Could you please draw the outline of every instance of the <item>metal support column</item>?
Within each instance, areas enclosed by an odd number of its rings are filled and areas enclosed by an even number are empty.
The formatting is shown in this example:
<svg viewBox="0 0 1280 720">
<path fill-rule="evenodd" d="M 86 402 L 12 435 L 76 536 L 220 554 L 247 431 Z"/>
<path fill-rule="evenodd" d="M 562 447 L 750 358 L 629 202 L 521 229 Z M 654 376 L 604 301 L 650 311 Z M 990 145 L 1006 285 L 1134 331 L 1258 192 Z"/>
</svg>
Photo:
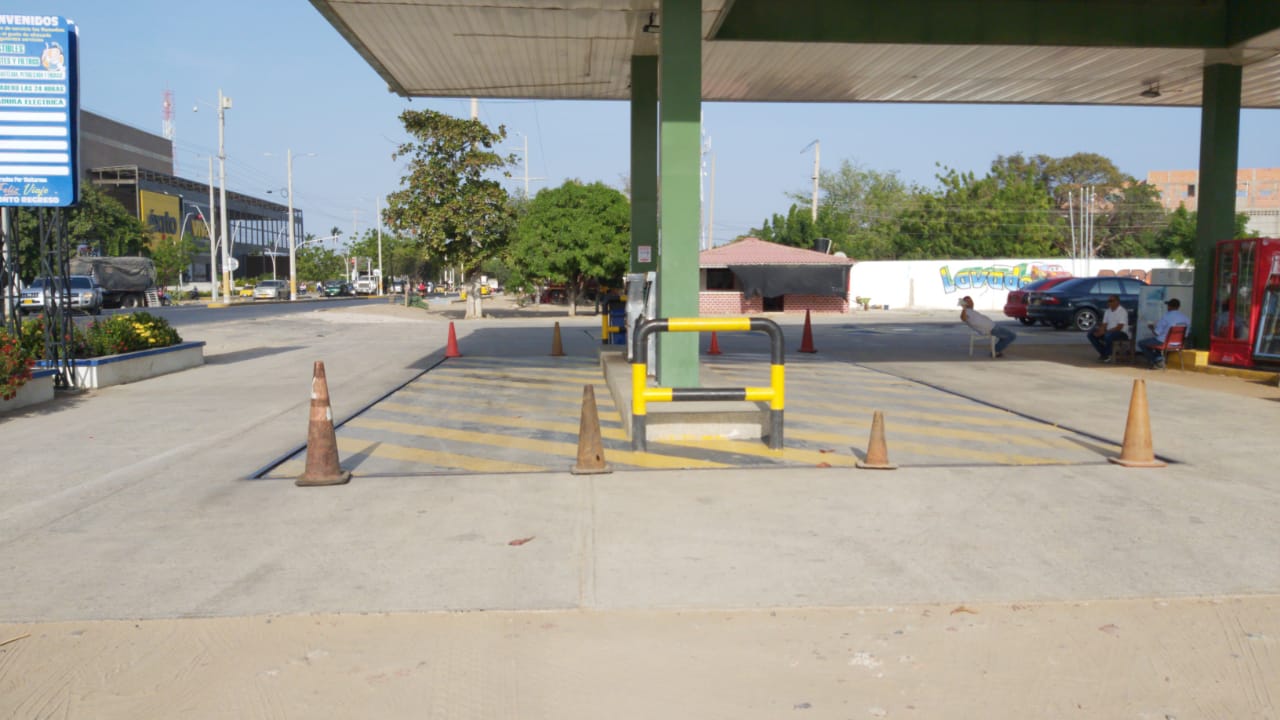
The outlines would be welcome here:
<svg viewBox="0 0 1280 720">
<path fill-rule="evenodd" d="M 1194 256 L 1195 267 L 1191 332 L 1193 346 L 1200 349 L 1208 349 L 1209 330 L 1215 310 L 1213 306 L 1214 252 L 1216 241 L 1233 238 L 1235 223 L 1239 130 L 1242 78 L 1242 69 L 1239 65 L 1217 64 L 1204 67 L 1199 169 L 1197 193 L 1197 229 Z"/>
<path fill-rule="evenodd" d="M 700 110 L 701 98 L 701 0 L 662 0 L 660 8 L 660 162 L 658 284 L 658 316 L 663 317 L 698 316 L 700 211 L 701 161 Z M 691 333 L 658 338 L 658 379 L 663 386 L 699 387 L 698 338 Z"/>
<path fill-rule="evenodd" d="M 631 147 L 630 170 L 631 194 L 631 237 L 629 273 L 643 273 L 657 270 L 658 208 L 658 58 L 654 56 L 633 56 L 631 60 Z"/>
</svg>

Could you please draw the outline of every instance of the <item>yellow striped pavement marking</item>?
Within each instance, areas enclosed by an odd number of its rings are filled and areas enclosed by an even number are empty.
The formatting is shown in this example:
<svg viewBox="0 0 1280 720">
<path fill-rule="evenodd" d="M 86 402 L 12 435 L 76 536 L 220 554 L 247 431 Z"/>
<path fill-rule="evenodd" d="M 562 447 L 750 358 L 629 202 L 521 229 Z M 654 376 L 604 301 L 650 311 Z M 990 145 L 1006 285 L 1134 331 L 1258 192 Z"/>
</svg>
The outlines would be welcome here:
<svg viewBox="0 0 1280 720">
<path fill-rule="evenodd" d="M 895 410 L 891 413 L 886 413 L 886 421 L 893 421 L 893 430 L 911 434 L 988 443 L 995 442 L 1037 447 L 1074 449 L 1080 446 L 1065 438 L 1044 438 L 1011 433 L 994 436 L 990 431 L 972 430 L 960 428 L 897 422 L 898 418 L 911 417 L 910 413 Z M 790 411 L 786 413 L 787 418 L 796 421 L 827 425 L 831 424 L 833 420 L 840 420 L 843 425 L 855 427 L 859 429 L 869 429 L 871 423 L 870 418 L 874 411 L 867 408 L 864 416 L 834 418 L 828 415 L 815 415 Z M 1039 424 L 1038 428 L 1052 431 L 1052 426 Z M 955 425 L 958 421 L 949 424 Z"/>
<path fill-rule="evenodd" d="M 511 391 L 511 396 L 527 395 L 534 392 L 539 397 L 547 394 L 564 395 L 576 394 L 580 397 L 582 393 L 582 387 L 568 384 L 552 384 L 532 386 L 528 385 L 513 388 L 511 383 L 495 380 L 483 380 L 471 378 L 443 378 L 436 380 L 417 380 L 401 389 L 401 391 L 421 393 L 444 388 L 456 391 L 461 384 L 489 387 L 502 387 Z M 613 404 L 609 392 L 598 393 L 597 398 L 598 404 Z M 603 381 L 591 384 L 603 387 Z"/>
<path fill-rule="evenodd" d="M 1003 417 L 974 417 L 959 413 L 941 413 L 913 410 L 895 409 L 886 412 L 886 416 L 892 413 L 895 417 L 937 422 L 949 426 L 960 424 L 987 427 L 995 427 L 1025 429 L 1048 429 L 1055 426 L 1005 412 Z M 878 409 L 884 411 L 884 407 L 865 404 L 865 398 L 859 398 L 859 402 L 840 403 L 817 401 L 811 401 L 800 403 L 806 410 L 813 409 L 831 410 L 839 418 L 865 414 L 869 415 Z M 809 415 L 814 420 L 823 417 L 831 418 L 831 415 Z"/>
<path fill-rule="evenodd" d="M 449 371 L 433 371 L 433 374 L 464 377 L 473 375 L 495 377 L 531 377 L 539 379 L 546 378 L 582 378 L 603 381 L 603 372 L 598 368 L 566 369 L 536 367 L 538 368 L 459 368 Z"/>
<path fill-rule="evenodd" d="M 960 458 L 994 464 L 1019 465 L 1074 464 L 1064 460 L 1027 455 L 973 449 L 897 440 L 888 443 L 891 455 L 895 449 L 932 457 Z M 846 435 L 811 430 L 787 428 L 786 432 L 788 437 L 823 443 L 839 443 L 848 446 L 851 438 Z M 891 427 L 887 434 L 893 436 L 899 432 L 898 426 Z"/>
<path fill-rule="evenodd" d="M 780 450 L 769 449 L 761 440 L 734 440 L 719 438 L 703 438 L 696 440 L 654 440 L 649 443 L 652 451 L 653 445 L 673 445 L 775 459 L 806 465 L 817 465 L 823 463 L 833 466 L 853 466 L 857 459 L 850 455 L 841 455 L 834 450 L 827 452 L 791 447 L 785 447 Z M 849 444 L 845 442 L 844 447 L 848 448 Z"/>
<path fill-rule="evenodd" d="M 400 412 L 420 415 L 426 418 L 454 418 L 457 414 L 475 410 L 498 411 L 520 414 L 546 414 L 550 411 L 559 413 L 566 417 L 580 416 L 581 402 L 580 394 L 573 396 L 551 397 L 541 393 L 537 398 L 487 398 L 477 401 L 450 396 L 432 397 L 430 405 L 407 402 L 399 402 L 405 409 Z M 622 423 L 622 416 L 610 402 L 603 402 L 600 398 L 601 393 L 597 392 L 597 413 L 602 420 Z M 391 402 L 403 401 L 424 396 L 413 392 L 402 395 L 397 394 L 371 408 L 379 409 Z M 410 412 L 409 407 L 417 410 Z"/>
<path fill-rule="evenodd" d="M 515 437 L 507 435 L 498 436 L 481 432 L 410 424 L 362 417 L 353 420 L 346 425 L 402 434 L 463 442 L 484 446 L 498 446 L 573 458 L 577 456 L 577 443 Z M 605 452 L 609 461 L 648 468 L 671 469 L 700 468 L 725 468 L 733 465 L 718 462 L 621 450 L 609 449 Z"/>
<path fill-rule="evenodd" d="M 447 417 L 451 420 L 470 422 L 514 428 L 535 429 L 566 433 L 576 435 L 580 428 L 580 422 L 565 422 L 550 420 L 543 418 L 527 418 L 504 415 L 494 415 L 454 410 L 448 410 Z M 420 407 L 387 401 L 379 404 L 373 409 L 409 414 L 416 414 Z M 624 441 L 628 439 L 626 432 L 620 428 L 601 427 L 601 435 L 606 438 Z M 612 418 L 606 417 L 606 413 L 598 413 L 600 418 L 620 422 L 620 418 L 615 411 Z"/>
<path fill-rule="evenodd" d="M 450 452 L 427 450 L 378 441 L 341 437 L 337 437 L 337 448 L 348 456 L 362 454 L 379 458 L 411 462 L 419 464 L 489 473 L 506 472 L 537 472 L 546 471 L 546 467 L 491 458 L 478 458 Z"/>
</svg>

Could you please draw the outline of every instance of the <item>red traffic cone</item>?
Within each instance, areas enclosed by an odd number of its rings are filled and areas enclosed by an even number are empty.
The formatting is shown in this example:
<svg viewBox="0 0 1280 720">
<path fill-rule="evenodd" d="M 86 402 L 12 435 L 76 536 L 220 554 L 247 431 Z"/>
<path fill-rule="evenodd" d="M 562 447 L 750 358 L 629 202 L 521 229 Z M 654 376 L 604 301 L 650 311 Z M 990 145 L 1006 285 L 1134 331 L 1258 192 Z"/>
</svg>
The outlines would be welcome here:
<svg viewBox="0 0 1280 720">
<path fill-rule="evenodd" d="M 310 415 L 306 452 L 305 472 L 294 481 L 297 486 L 321 486 L 345 484 L 351 479 L 351 473 L 340 468 L 324 363 L 316 360 L 313 369 Z"/>
<path fill-rule="evenodd" d="M 718 344 L 717 333 L 712 330 L 711 335 L 710 346 L 708 351 L 708 355 L 720 355 L 721 351 Z"/>
<path fill-rule="evenodd" d="M 806 309 L 805 322 L 803 332 L 801 347 L 799 348 L 799 352 L 806 353 L 817 353 L 816 349 L 814 345 L 811 327 L 810 315 L 810 311 Z"/>
<path fill-rule="evenodd" d="M 445 358 L 456 358 L 461 356 L 458 346 L 454 324 L 451 320 L 448 330 L 448 339 Z"/>
</svg>

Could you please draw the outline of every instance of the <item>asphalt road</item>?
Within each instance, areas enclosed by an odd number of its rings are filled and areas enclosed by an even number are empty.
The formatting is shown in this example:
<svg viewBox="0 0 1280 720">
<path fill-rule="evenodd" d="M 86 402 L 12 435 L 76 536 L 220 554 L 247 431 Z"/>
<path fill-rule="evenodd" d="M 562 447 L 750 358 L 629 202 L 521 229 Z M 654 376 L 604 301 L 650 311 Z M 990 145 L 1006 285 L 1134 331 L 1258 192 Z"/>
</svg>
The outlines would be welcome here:
<svg viewBox="0 0 1280 720">
<path fill-rule="evenodd" d="M 386 297 L 341 297 L 337 298 L 309 298 L 295 302 L 263 301 L 235 303 L 227 308 L 209 308 L 202 303 L 140 309 L 166 319 L 172 324 L 182 326 L 303 313 L 343 305 L 363 305 L 388 302 Z M 103 311 L 102 316 L 131 313 L 138 311 L 131 309 L 110 309 Z M 86 324 L 92 321 L 91 317 L 77 316 L 78 320 Z"/>
</svg>

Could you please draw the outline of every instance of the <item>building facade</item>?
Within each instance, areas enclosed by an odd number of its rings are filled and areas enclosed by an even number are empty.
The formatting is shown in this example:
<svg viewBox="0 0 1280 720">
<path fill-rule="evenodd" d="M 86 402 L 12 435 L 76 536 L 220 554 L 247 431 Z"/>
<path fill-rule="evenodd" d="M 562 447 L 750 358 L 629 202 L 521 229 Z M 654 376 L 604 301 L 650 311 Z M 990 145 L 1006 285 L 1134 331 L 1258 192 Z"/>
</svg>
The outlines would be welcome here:
<svg viewBox="0 0 1280 720">
<path fill-rule="evenodd" d="M 184 279 L 207 284 L 212 281 L 208 219 L 215 228 L 220 220 L 219 191 L 208 182 L 199 182 L 175 176 L 171 143 L 166 138 L 87 111 L 81 111 L 81 166 L 85 181 L 99 187 L 147 225 L 156 237 L 189 236 L 197 245 Z M 288 241 L 288 206 L 230 190 L 226 191 L 229 253 L 239 263 L 232 278 L 289 275 Z M 305 238 L 303 212 L 295 207 L 293 220 L 297 242 Z"/>
<path fill-rule="evenodd" d="M 1250 168 L 1237 170 L 1236 210 L 1249 216 L 1248 228 L 1263 237 L 1280 237 L 1280 168 Z M 1171 212 L 1182 206 L 1191 212 L 1197 209 L 1199 183 L 1198 170 L 1159 170 L 1148 172 L 1147 183 L 1159 189 L 1161 205 Z"/>
</svg>

